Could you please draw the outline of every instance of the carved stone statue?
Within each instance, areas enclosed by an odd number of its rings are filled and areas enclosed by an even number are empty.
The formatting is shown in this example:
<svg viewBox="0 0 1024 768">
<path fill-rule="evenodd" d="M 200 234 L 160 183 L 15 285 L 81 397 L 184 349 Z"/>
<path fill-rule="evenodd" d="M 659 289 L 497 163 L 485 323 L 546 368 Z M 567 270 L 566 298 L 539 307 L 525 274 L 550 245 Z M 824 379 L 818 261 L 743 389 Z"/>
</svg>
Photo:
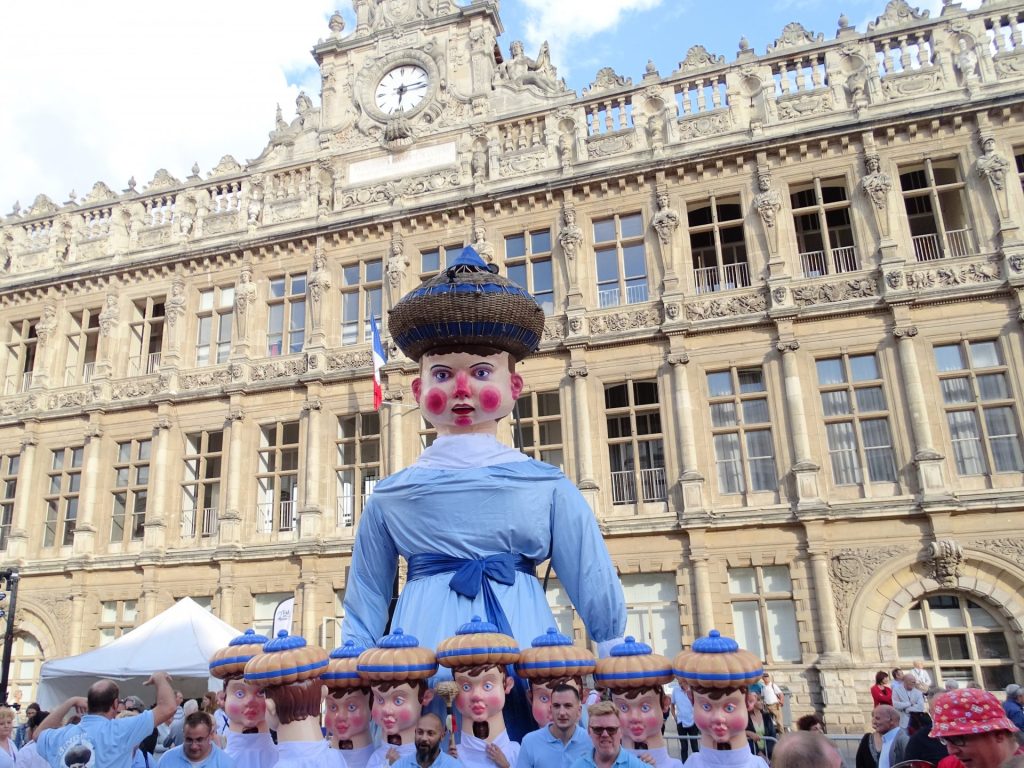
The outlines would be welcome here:
<svg viewBox="0 0 1024 768">
<path fill-rule="evenodd" d="M 488 263 L 493 263 L 495 252 L 494 246 L 487 241 L 486 236 L 486 229 L 481 221 L 475 221 L 472 228 L 472 246 L 483 259 Z"/>
<path fill-rule="evenodd" d="M 574 290 L 577 283 L 577 265 L 576 256 L 579 248 L 583 241 L 583 233 L 581 229 L 576 223 L 576 214 L 575 209 L 571 202 L 562 202 L 562 215 L 563 225 L 558 234 L 558 240 L 565 256 L 570 285 Z"/>
<path fill-rule="evenodd" d="M 248 339 L 249 314 L 251 307 L 256 299 L 256 287 L 253 281 L 253 270 L 251 265 L 245 264 L 242 268 L 238 282 L 235 288 L 235 314 L 237 338 L 240 342 Z"/>
<path fill-rule="evenodd" d="M 179 230 L 182 235 L 187 238 L 192 234 L 195 225 L 197 209 L 195 198 L 192 194 L 187 194 L 183 196 L 181 204 L 178 209 L 178 220 Z"/>
<path fill-rule="evenodd" d="M 248 225 L 255 225 L 259 224 L 263 206 L 263 198 L 264 194 L 263 185 L 263 175 L 257 174 L 250 179 L 247 209 Z"/>
<path fill-rule="evenodd" d="M 471 163 L 471 171 L 474 182 L 482 182 L 487 180 L 489 173 L 489 168 L 488 155 L 486 145 L 480 141 L 476 141 L 473 145 Z"/>
<path fill-rule="evenodd" d="M 171 285 L 171 294 L 165 304 L 165 313 L 170 333 L 169 349 L 177 349 L 178 339 L 175 330 L 178 320 L 184 315 L 186 302 L 185 292 L 186 286 L 183 279 L 175 277 Z"/>
<path fill-rule="evenodd" d="M 652 226 L 657 232 L 661 244 L 665 249 L 671 244 L 673 233 L 680 225 L 680 217 L 677 211 L 669 207 L 669 196 L 665 188 L 658 188 L 656 195 L 658 211 L 652 219 Z"/>
<path fill-rule="evenodd" d="M 1006 185 L 1006 175 L 1009 168 L 1009 162 L 996 151 L 994 138 L 986 135 L 982 140 L 983 155 L 975 162 L 978 173 L 989 182 L 998 205 L 1001 218 L 1006 218 L 1009 214 L 1009 203 Z"/>
<path fill-rule="evenodd" d="M 404 242 L 402 236 L 397 232 L 392 235 L 386 266 L 387 276 L 393 299 L 397 300 L 401 288 L 402 280 L 409 263 L 405 256 L 404 249 Z"/>
<path fill-rule="evenodd" d="M 965 85 L 970 85 L 976 83 L 980 78 L 978 70 L 978 59 L 976 54 L 969 45 L 967 38 L 961 36 L 958 39 L 958 50 L 954 58 L 957 70 L 959 71 Z"/>
<path fill-rule="evenodd" d="M 44 347 L 54 335 L 57 327 L 57 316 L 56 307 L 48 304 L 43 306 L 41 319 L 36 325 L 36 333 L 39 346 Z"/>
<path fill-rule="evenodd" d="M 865 160 L 866 174 L 861 180 L 861 187 L 871 200 L 877 224 L 883 237 L 887 237 L 889 233 L 887 204 L 889 193 L 892 187 L 892 181 L 889 175 L 881 171 L 880 158 L 875 154 L 867 154 Z"/>
<path fill-rule="evenodd" d="M 567 131 L 559 134 L 557 145 L 560 165 L 562 171 L 566 172 L 570 170 L 574 159 L 574 137 Z"/>
<path fill-rule="evenodd" d="M 754 204 L 765 226 L 771 228 L 775 226 L 776 217 L 782 206 L 781 197 L 778 191 L 772 188 L 771 175 L 767 172 L 758 172 L 758 186 L 760 190 L 754 199 Z"/>
<path fill-rule="evenodd" d="M 118 305 L 118 296 L 112 293 L 106 295 L 106 303 L 104 309 L 100 312 L 99 319 L 100 327 L 102 336 L 109 336 L 111 332 L 117 324 L 120 316 L 120 311 Z"/>
<path fill-rule="evenodd" d="M 929 556 L 932 566 L 934 579 L 943 587 L 950 588 L 957 585 L 965 559 L 962 548 L 957 541 L 950 539 L 941 539 L 931 543 Z"/>
<path fill-rule="evenodd" d="M 327 266 L 326 258 L 319 246 L 313 256 L 313 267 L 309 281 L 309 288 L 311 311 L 311 330 L 316 331 L 323 327 L 322 317 L 323 303 L 323 298 L 332 285 Z M 242 275 L 246 275 L 244 269 Z"/>
<path fill-rule="evenodd" d="M 495 73 L 494 84 L 506 83 L 516 87 L 534 86 L 547 94 L 562 93 L 566 88 L 564 81 L 558 78 L 556 69 L 550 61 L 549 45 L 546 41 L 542 44 L 536 60 L 525 55 L 522 41 L 515 40 L 511 45 L 511 57 L 499 65 Z"/>
</svg>

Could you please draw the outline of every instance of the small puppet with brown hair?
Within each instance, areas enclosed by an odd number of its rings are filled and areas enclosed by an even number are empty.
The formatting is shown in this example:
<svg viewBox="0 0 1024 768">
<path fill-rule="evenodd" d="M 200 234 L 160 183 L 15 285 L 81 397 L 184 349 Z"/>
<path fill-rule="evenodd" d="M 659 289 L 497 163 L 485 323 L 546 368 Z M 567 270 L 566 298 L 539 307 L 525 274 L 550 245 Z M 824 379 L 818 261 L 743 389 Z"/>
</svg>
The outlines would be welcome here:
<svg viewBox="0 0 1024 768">
<path fill-rule="evenodd" d="M 438 645 L 437 655 L 439 663 L 451 670 L 456 687 L 455 706 L 461 716 L 460 742 L 457 748 L 458 758 L 466 768 L 508 768 L 515 765 L 520 751 L 520 744 L 511 740 L 507 731 L 503 711 L 506 699 L 516 682 L 508 667 L 519 659 L 519 646 L 511 636 L 499 632 L 497 626 L 474 615 L 472 621 L 460 627 L 455 636 L 447 638 Z"/>
<path fill-rule="evenodd" d="M 664 714 L 671 703 L 662 686 L 672 680 L 672 666 L 667 658 L 652 651 L 651 646 L 626 636 L 625 642 L 612 648 L 610 656 L 597 661 L 594 677 L 598 686 L 610 689 L 614 707 L 619 718 L 623 747 L 640 757 L 646 756 L 658 768 L 681 768 L 682 762 L 669 756 L 663 733 Z"/>
<path fill-rule="evenodd" d="M 399 759 L 416 755 L 415 730 L 423 709 L 434 698 L 427 681 L 436 673 L 438 667 L 435 653 L 428 648 L 421 647 L 415 637 L 405 634 L 401 628 L 395 628 L 390 635 L 383 637 L 376 647 L 363 651 L 358 658 L 357 670 L 362 679 L 368 681 L 372 694 L 372 719 L 380 728 L 385 743 L 375 749 L 367 763 L 367 768 L 385 768 Z"/>
<path fill-rule="evenodd" d="M 358 671 L 358 658 L 366 650 L 350 640 L 331 652 L 327 671 L 321 675 L 321 679 L 328 688 L 325 710 L 325 726 L 331 747 L 341 751 L 348 768 L 365 768 L 373 754 L 375 747 L 370 730 L 372 694 L 369 682 Z"/>
<path fill-rule="evenodd" d="M 673 663 L 673 671 L 680 685 L 687 689 L 694 706 L 694 721 L 701 735 L 700 750 L 688 758 L 685 768 L 703 768 L 711 765 L 732 768 L 766 768 L 765 760 L 751 752 L 746 736 L 748 713 L 746 706 L 747 687 L 761 679 L 764 670 L 760 660 L 750 652 L 740 649 L 735 640 L 721 636 L 717 630 L 711 630 L 708 636 L 696 640 L 690 650 L 679 652 Z"/>
<path fill-rule="evenodd" d="M 209 662 L 210 675 L 223 681 L 224 709 L 228 722 L 224 750 L 238 768 L 272 768 L 278 761 L 278 751 L 268 728 L 266 697 L 262 686 L 249 684 L 243 678 L 244 669 L 247 662 L 262 651 L 269 638 L 257 634 L 250 628 L 243 634 L 232 639 L 228 645 L 214 653 Z"/>
</svg>

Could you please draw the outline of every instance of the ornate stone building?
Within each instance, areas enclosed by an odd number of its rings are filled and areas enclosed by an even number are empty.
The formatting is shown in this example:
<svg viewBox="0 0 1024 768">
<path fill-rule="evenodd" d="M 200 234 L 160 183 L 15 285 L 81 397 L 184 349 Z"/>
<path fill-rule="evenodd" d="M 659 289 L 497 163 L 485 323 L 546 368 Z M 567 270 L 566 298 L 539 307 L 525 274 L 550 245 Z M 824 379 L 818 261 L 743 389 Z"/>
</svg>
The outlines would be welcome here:
<svg viewBox="0 0 1024 768">
<path fill-rule="evenodd" d="M 349 32 L 338 14 L 313 52 L 322 74 L 321 105 L 302 95 L 290 123 L 279 114 L 264 153 L 244 164 L 227 155 L 213 170 L 178 180 L 165 171 L 119 192 L 99 182 L 85 198 L 57 204 L 44 197 L 0 220 L 3 389 L 0 395 L 0 545 L 23 572 L 14 680 L 28 695 L 39 660 L 80 652 L 109 640 L 188 594 L 234 625 L 267 628 L 277 601 L 296 595 L 296 629 L 333 646 L 359 512 L 376 479 L 409 464 L 431 437 L 409 394 L 416 367 L 392 349 L 382 411 L 372 409 L 369 317 L 386 324 L 386 308 L 468 243 L 539 297 L 549 315 L 541 352 L 522 365 L 529 389 L 509 430 L 532 455 L 563 467 L 592 503 L 625 584 L 632 630 L 669 654 L 714 626 L 740 638 L 792 689 L 795 714 L 822 708 L 834 730 L 863 728 L 874 671 L 923 658 L 938 680 L 976 681 L 993 690 L 1024 677 L 1021 407 L 1024 394 L 1024 190 L 1024 3 L 987 0 L 974 12 L 946 2 L 938 19 L 896 0 L 861 34 L 843 17 L 832 40 L 792 22 L 763 54 L 745 44 L 729 59 L 694 45 L 672 73 L 648 68 L 638 84 L 605 68 L 580 96 L 564 87 L 544 46 L 534 59 L 515 41 L 505 55 L 495 1 L 354 0 L 358 26 Z M 548 588 L 559 621 L 583 642 L 582 630 L 555 581 Z"/>
</svg>

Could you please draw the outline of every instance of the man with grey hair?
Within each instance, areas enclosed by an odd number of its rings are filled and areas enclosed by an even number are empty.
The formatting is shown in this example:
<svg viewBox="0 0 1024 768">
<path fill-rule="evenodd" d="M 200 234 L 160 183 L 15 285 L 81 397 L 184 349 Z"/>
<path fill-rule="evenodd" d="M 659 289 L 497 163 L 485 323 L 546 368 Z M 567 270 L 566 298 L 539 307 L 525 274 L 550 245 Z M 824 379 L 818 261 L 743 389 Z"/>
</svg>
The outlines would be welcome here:
<svg viewBox="0 0 1024 768">
<path fill-rule="evenodd" d="M 1002 705 L 1007 718 L 1016 726 L 1024 732 L 1024 694 L 1024 688 L 1015 683 L 1010 683 L 1005 690 L 1006 698 Z"/>
<path fill-rule="evenodd" d="M 834 745 L 821 733 L 806 731 L 796 731 L 784 735 L 775 748 L 772 758 L 772 768 L 843 768 L 842 757 Z"/>
<path fill-rule="evenodd" d="M 887 705 L 879 705 L 872 712 L 872 732 L 865 734 L 860 743 L 856 756 L 856 768 L 891 768 L 903 761 L 905 751 L 909 738 L 905 731 L 899 726 L 900 716 L 894 707 Z"/>
<path fill-rule="evenodd" d="M 898 683 L 894 684 L 892 688 L 892 705 L 899 714 L 899 727 L 905 730 L 910 723 L 910 717 L 913 712 L 925 713 L 926 709 L 923 693 L 917 687 L 917 679 L 913 673 L 906 672 Z"/>
</svg>

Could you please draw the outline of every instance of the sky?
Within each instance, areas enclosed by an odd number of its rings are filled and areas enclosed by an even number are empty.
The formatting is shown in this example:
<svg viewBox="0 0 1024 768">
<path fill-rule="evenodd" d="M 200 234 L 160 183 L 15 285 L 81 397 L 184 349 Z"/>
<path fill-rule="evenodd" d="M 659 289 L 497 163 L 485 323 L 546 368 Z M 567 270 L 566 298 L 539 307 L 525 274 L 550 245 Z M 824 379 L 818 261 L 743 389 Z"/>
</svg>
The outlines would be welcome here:
<svg viewBox="0 0 1024 768">
<path fill-rule="evenodd" d="M 275 106 L 281 104 L 286 120 L 293 118 L 295 98 L 301 88 L 319 104 L 319 74 L 309 50 L 329 33 L 326 22 L 336 9 L 346 18 L 345 36 L 355 28 L 351 0 L 177 0 L 167 4 L 134 0 L 9 0 L 0 6 L 0 217 L 9 214 L 16 200 L 26 209 L 40 192 L 61 204 L 74 192 L 81 199 L 99 179 L 120 192 L 133 176 L 141 189 L 161 167 L 183 180 L 196 162 L 204 177 L 225 153 L 242 162 L 259 156 L 274 125 Z M 860 30 L 884 10 L 885 0 L 731 0 L 720 4 L 697 0 L 501 0 L 500 13 L 505 30 L 498 42 L 506 52 L 512 40 L 523 39 L 528 55 L 536 56 L 542 42 L 549 41 L 552 59 L 569 86 L 579 93 L 605 65 L 638 83 L 650 58 L 663 76 L 672 73 L 694 43 L 733 61 L 741 35 L 761 54 L 791 20 L 833 39 L 840 10 Z M 942 0 L 918 0 L 911 3 L 938 15 Z M 976 7 L 981 0 L 964 0 L 965 7 Z"/>
</svg>

